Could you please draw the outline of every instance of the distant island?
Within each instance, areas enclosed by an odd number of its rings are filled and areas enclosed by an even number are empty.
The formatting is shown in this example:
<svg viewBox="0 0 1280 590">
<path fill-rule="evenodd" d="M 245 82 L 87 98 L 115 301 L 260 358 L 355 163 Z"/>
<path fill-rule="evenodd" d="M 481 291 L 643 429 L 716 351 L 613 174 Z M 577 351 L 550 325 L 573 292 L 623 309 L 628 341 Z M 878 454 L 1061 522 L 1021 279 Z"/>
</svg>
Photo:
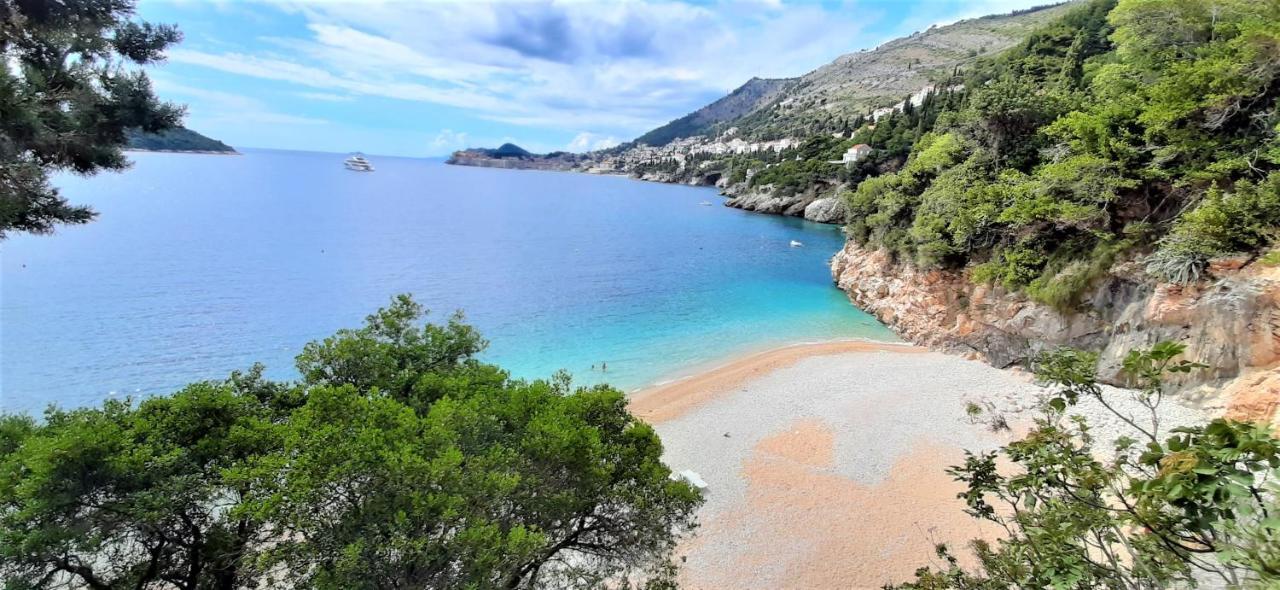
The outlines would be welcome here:
<svg viewBox="0 0 1280 590">
<path fill-rule="evenodd" d="M 532 153 L 512 143 L 505 143 L 497 148 L 469 148 L 454 152 L 445 163 L 458 165 L 516 169 L 563 170 L 572 170 L 590 158 L 585 155 L 561 151 L 539 154 Z"/>
<path fill-rule="evenodd" d="M 128 140 L 127 149 L 145 151 L 232 154 L 238 153 L 234 148 L 220 141 L 208 137 L 184 127 L 179 127 L 158 133 L 147 133 L 137 129 L 128 130 Z"/>
</svg>

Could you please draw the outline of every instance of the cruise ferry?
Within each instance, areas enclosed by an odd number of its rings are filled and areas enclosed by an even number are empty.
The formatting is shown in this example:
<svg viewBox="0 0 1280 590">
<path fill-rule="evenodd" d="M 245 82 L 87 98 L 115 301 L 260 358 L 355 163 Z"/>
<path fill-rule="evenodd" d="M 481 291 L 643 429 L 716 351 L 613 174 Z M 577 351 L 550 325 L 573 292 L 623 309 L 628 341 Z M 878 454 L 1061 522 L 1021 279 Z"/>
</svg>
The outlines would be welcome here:
<svg viewBox="0 0 1280 590">
<path fill-rule="evenodd" d="M 368 172 L 374 171 L 373 167 L 362 155 L 356 154 L 345 160 L 344 165 L 346 169 L 355 171 Z"/>
</svg>

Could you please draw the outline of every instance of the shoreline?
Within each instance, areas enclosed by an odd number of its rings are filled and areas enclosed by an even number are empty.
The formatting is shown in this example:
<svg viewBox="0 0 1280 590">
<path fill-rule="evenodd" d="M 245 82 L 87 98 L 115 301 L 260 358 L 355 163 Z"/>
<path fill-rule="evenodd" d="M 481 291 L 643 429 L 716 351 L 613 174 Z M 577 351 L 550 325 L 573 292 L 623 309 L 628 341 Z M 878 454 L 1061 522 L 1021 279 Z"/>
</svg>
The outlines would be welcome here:
<svg viewBox="0 0 1280 590">
<path fill-rule="evenodd" d="M 841 339 L 815 342 L 800 342 L 741 351 L 716 360 L 704 362 L 679 370 L 669 376 L 628 391 L 628 407 L 634 415 L 651 423 L 677 418 L 693 410 L 698 406 L 754 379 L 793 365 L 808 358 L 849 353 L 889 352 L 912 353 L 928 353 L 929 349 L 906 343 L 898 343 L 859 339 Z"/>
<path fill-rule="evenodd" d="M 870 588 L 908 581 L 916 568 L 933 562 L 933 546 L 940 541 L 956 548 L 962 564 L 974 563 L 966 544 L 973 539 L 994 540 L 1000 531 L 967 515 L 957 494 L 964 489 L 945 470 L 964 461 L 964 451 L 987 452 L 1009 441 L 1016 433 L 990 431 L 986 420 L 973 420 L 964 409 L 972 403 L 988 409 L 983 416 L 1005 416 L 1016 429 L 1033 417 L 1049 391 L 1030 381 L 1025 374 L 909 344 L 862 341 L 836 341 L 788 345 L 741 354 L 683 377 L 630 392 L 628 410 L 655 429 L 663 442 L 663 460 L 675 474 L 690 470 L 707 483 L 706 502 L 698 511 L 699 528 L 680 542 L 676 552 L 682 586 L 695 589 Z M 1096 402 L 1083 401 L 1072 411 L 1086 416 L 1099 440 L 1110 440 L 1129 431 Z M 1165 429 L 1202 422 L 1206 414 L 1174 399 L 1160 409 Z M 1124 392 L 1107 388 L 1115 404 Z M 1127 403 L 1117 404 L 1123 412 L 1136 408 Z"/>
</svg>

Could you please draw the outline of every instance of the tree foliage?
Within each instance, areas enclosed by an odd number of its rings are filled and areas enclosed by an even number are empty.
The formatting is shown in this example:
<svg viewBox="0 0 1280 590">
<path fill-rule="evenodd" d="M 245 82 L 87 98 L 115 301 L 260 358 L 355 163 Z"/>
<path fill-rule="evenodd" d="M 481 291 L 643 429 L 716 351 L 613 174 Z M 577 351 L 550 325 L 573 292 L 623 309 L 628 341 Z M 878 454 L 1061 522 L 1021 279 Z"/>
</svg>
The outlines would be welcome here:
<svg viewBox="0 0 1280 590">
<path fill-rule="evenodd" d="M 1146 351 L 1133 351 L 1124 361 L 1125 370 L 1138 386 L 1134 398 L 1137 414 L 1117 409 L 1112 393 L 1099 386 L 1095 376 L 1096 355 L 1067 349 L 1043 355 L 1037 373 L 1058 388 L 1027 435 L 993 453 L 968 453 L 965 462 L 948 471 L 967 488 L 961 495 L 971 516 L 998 524 L 1005 533 L 997 542 L 973 541 L 978 567 L 964 568 L 950 547 L 937 547 L 944 568 L 920 568 L 914 581 L 897 587 L 904 589 L 951 589 L 1085 588 L 1154 589 L 1195 585 L 1201 580 L 1231 587 L 1271 587 L 1280 582 L 1280 520 L 1276 500 L 1280 487 L 1280 443 L 1267 426 L 1217 419 L 1205 425 L 1164 430 L 1159 419 L 1166 375 L 1196 370 L 1201 366 L 1177 359 L 1185 347 L 1163 342 Z M 1070 412 L 1084 398 L 1092 398 L 1129 427 L 1129 435 L 1113 442 L 1097 440 L 1087 420 Z"/>
<path fill-rule="evenodd" d="M 154 133 L 177 126 L 183 109 L 155 98 L 148 77 L 136 67 L 162 60 L 164 49 L 182 38 L 176 27 L 133 21 L 134 0 L 84 0 L 50 1 L 4 0 L 0 2 L 0 136 L 0 239 L 13 232 L 50 233 L 58 223 L 86 223 L 95 215 L 88 207 L 71 205 L 48 182 L 49 173 L 64 170 L 87 175 L 102 170 L 121 170 L 129 164 L 121 151 L 132 128 Z"/>
<path fill-rule="evenodd" d="M 868 179 L 847 195 L 853 238 L 889 250 L 905 261 L 925 267 L 976 267 L 975 279 L 999 281 L 1059 307 L 1069 308 L 1116 257 L 1154 254 L 1150 268 L 1165 280 L 1194 279 L 1210 257 L 1265 249 L 1276 237 L 1275 180 L 1280 158 L 1280 1 L 1264 0 L 1093 0 L 1031 35 L 1023 44 L 964 73 L 964 95 L 936 117 L 929 132 L 918 137 L 910 159 L 937 159 L 936 137 L 945 137 L 956 146 L 941 168 L 909 162 L 891 178 Z M 1045 288 L 1050 281 L 1072 286 Z"/>
<path fill-rule="evenodd" d="M 0 578 L 7 588 L 180 588 L 186 590 L 289 586 L 303 588 L 521 588 L 612 585 L 668 581 L 670 557 L 677 536 L 691 527 L 700 495 L 661 464 L 661 445 L 653 429 L 629 415 L 622 392 L 606 386 L 574 387 L 566 375 L 531 382 L 511 379 L 500 369 L 475 359 L 485 342 L 456 315 L 446 325 L 418 324 L 425 311 L 404 295 L 368 319 L 366 325 L 308 345 L 297 361 L 302 380 L 284 384 L 263 379 L 260 367 L 222 382 L 195 383 L 172 395 L 132 401 L 107 401 L 101 408 L 47 411 L 43 423 L 20 416 L 0 416 Z"/>
</svg>

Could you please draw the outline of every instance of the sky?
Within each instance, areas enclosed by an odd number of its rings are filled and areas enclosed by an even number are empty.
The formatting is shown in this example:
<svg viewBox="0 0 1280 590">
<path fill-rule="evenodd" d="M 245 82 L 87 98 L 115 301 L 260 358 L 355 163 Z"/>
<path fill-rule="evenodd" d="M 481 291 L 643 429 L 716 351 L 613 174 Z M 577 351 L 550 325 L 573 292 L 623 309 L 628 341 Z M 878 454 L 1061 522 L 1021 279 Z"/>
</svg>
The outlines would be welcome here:
<svg viewBox="0 0 1280 590">
<path fill-rule="evenodd" d="M 167 62 L 148 70 L 159 96 L 187 106 L 186 126 L 235 146 L 412 156 L 440 156 L 465 147 L 493 147 L 509 141 L 536 152 L 599 149 L 626 141 L 723 96 L 752 77 L 797 77 L 840 56 L 939 24 L 1041 4 L 1047 0 L 841 0 L 793 2 L 782 0 L 586 1 L 520 1 L 140 0 L 137 13 L 142 20 L 178 24 L 185 40 L 169 50 Z"/>
</svg>

